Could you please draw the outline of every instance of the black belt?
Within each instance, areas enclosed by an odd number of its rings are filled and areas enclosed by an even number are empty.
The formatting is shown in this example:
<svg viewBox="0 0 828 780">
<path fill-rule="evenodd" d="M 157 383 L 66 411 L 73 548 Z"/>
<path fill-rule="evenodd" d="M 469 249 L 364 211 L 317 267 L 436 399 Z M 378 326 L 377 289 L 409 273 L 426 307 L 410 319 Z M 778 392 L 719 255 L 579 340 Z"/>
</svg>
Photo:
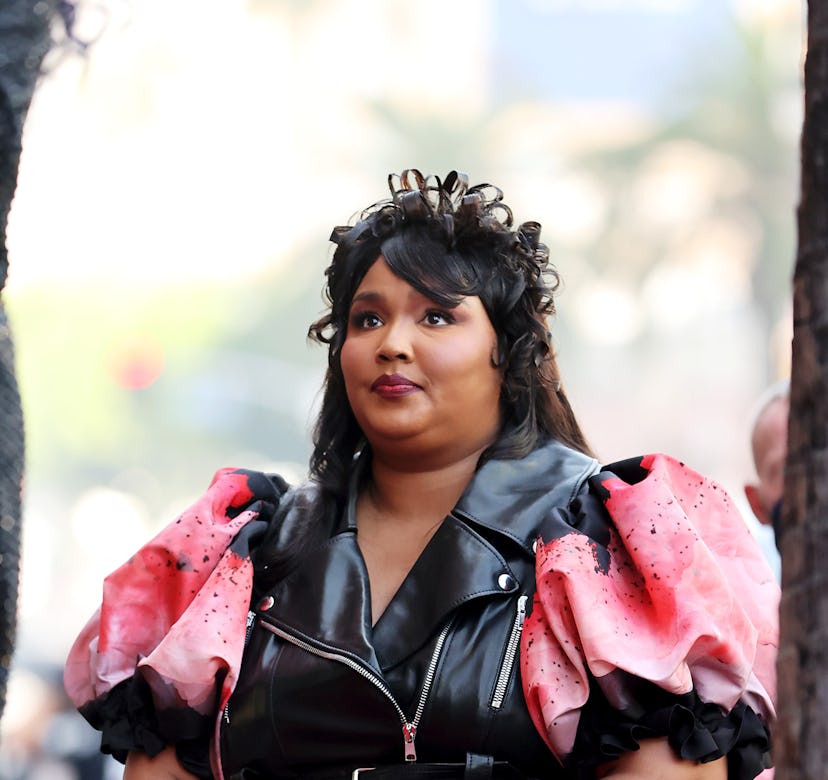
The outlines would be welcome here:
<svg viewBox="0 0 828 780">
<path fill-rule="evenodd" d="M 351 770 L 339 770 L 331 772 L 315 772 L 296 775 L 303 780 L 417 780 L 421 779 L 426 780 L 528 780 L 527 776 L 518 770 L 508 762 L 494 761 L 492 757 L 468 753 L 466 763 L 437 763 L 415 762 L 389 765 L 358 767 Z M 264 780 L 264 776 L 249 770 L 244 770 L 231 776 L 227 780 Z"/>
</svg>

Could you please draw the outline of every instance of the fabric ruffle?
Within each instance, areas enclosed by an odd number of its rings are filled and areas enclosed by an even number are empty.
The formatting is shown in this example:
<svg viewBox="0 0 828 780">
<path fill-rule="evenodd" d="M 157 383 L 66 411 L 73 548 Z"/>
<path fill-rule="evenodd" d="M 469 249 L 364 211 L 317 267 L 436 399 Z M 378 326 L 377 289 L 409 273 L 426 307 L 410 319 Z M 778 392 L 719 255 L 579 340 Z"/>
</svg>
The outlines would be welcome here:
<svg viewBox="0 0 828 780">
<path fill-rule="evenodd" d="M 637 749 L 642 740 L 666 736 L 676 755 L 687 760 L 704 763 L 727 755 L 729 778 L 754 778 L 765 769 L 770 746 L 767 729 L 753 710 L 741 702 L 726 714 L 718 705 L 702 702 L 694 692 L 681 695 L 668 693 L 654 684 L 639 680 L 637 684 L 637 706 L 634 712 L 621 713 L 608 704 L 597 682 L 591 679 L 589 700 L 582 710 L 574 747 L 566 762 L 576 777 L 592 780 L 595 766 L 619 757 L 625 752 Z"/>
<path fill-rule="evenodd" d="M 562 764 L 573 763 L 588 732 L 597 733 L 585 723 L 591 686 L 630 725 L 603 737 L 632 749 L 628 740 L 658 722 L 661 733 L 698 761 L 725 755 L 739 742 L 712 736 L 725 733 L 728 718 L 755 719 L 765 730 L 774 722 L 775 672 L 779 588 L 774 576 L 733 503 L 721 487 L 667 455 L 651 455 L 609 466 L 590 480 L 590 492 L 544 521 L 537 551 L 537 591 L 523 630 L 521 659 L 524 693 L 535 725 Z M 651 695 L 642 697 L 645 681 L 674 698 L 671 703 L 653 711 Z M 686 696 L 696 696 L 701 709 L 681 703 Z M 761 739 L 752 742 L 766 750 Z M 747 773 L 731 777 L 754 777 Z"/>
<path fill-rule="evenodd" d="M 64 686 L 72 702 L 96 728 L 103 730 L 103 745 L 122 758 L 129 749 L 140 749 L 152 755 L 170 743 L 191 738 L 214 726 L 216 713 L 224 707 L 238 676 L 252 589 L 253 570 L 249 547 L 267 525 L 259 516 L 271 512 L 288 486 L 279 478 L 240 469 L 218 470 L 205 494 L 104 581 L 103 602 L 72 645 L 64 670 Z"/>
</svg>

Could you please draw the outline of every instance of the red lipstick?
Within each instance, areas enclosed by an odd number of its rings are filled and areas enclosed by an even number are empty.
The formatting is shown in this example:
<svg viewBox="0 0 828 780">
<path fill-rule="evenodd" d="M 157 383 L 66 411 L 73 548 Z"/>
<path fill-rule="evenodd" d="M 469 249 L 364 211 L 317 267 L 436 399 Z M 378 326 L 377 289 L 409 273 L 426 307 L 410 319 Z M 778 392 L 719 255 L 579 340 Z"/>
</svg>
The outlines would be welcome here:
<svg viewBox="0 0 828 780">
<path fill-rule="evenodd" d="M 422 389 L 421 387 L 406 377 L 398 374 L 387 375 L 383 374 L 374 381 L 371 386 L 371 391 L 384 398 L 395 398 L 404 396 Z"/>
</svg>

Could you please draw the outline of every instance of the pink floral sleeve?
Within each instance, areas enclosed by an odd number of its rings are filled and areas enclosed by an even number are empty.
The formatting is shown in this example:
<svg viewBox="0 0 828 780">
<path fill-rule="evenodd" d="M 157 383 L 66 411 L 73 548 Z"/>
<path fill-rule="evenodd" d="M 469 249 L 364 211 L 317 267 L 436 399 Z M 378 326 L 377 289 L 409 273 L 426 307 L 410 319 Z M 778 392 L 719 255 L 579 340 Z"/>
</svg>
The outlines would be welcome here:
<svg viewBox="0 0 828 780">
<path fill-rule="evenodd" d="M 227 468 L 216 473 L 206 494 L 104 580 L 102 604 L 75 640 L 64 668 L 64 686 L 73 703 L 98 727 L 109 717 L 122 717 L 133 705 L 114 706 L 108 699 L 119 684 L 138 676 L 145 681 L 151 694 L 153 711 L 165 722 L 174 723 L 178 720 L 163 715 L 187 710 L 212 722 L 230 695 L 238 675 L 252 586 L 252 568 L 247 543 L 261 509 L 261 499 L 278 502 L 281 486 L 261 473 Z M 172 742 L 175 735 L 159 735 L 162 743 L 167 736 Z"/>
<path fill-rule="evenodd" d="M 734 504 L 721 487 L 667 455 L 650 455 L 627 463 L 635 477 L 625 480 L 608 471 L 592 479 L 610 519 L 600 541 L 572 526 L 539 539 L 536 565 L 537 593 L 522 636 L 522 680 L 533 722 L 561 762 L 573 752 L 582 711 L 590 695 L 590 685 L 596 683 L 610 705 L 622 713 L 633 709 L 631 679 L 647 680 L 670 694 L 695 693 L 702 702 L 715 704 L 726 714 L 739 702 L 748 706 L 768 728 L 773 724 L 779 585 Z"/>
</svg>

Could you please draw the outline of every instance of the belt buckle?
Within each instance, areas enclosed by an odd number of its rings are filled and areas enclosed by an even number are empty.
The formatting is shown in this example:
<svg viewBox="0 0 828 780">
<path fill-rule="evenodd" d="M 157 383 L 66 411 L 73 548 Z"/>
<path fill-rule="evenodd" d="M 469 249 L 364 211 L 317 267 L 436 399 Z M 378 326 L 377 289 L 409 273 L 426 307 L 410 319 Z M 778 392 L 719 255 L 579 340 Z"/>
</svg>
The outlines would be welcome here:
<svg viewBox="0 0 828 780">
<path fill-rule="evenodd" d="M 351 780 L 359 780 L 360 775 L 367 772 L 373 771 L 376 767 L 364 767 L 360 768 L 356 768 L 353 772 L 351 776 Z"/>
</svg>

